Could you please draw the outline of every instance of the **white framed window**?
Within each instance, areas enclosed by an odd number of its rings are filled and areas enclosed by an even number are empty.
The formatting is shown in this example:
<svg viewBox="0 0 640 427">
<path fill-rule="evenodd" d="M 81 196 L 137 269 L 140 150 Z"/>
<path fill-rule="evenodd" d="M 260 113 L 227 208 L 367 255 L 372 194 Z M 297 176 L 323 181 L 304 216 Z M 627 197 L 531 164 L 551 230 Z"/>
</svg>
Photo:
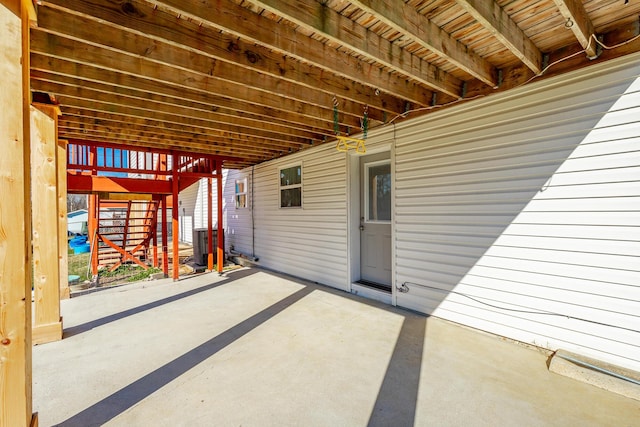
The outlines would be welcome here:
<svg viewBox="0 0 640 427">
<path fill-rule="evenodd" d="M 365 164 L 365 221 L 371 223 L 391 223 L 391 165 L 389 160 L 382 161 L 374 162 Z"/>
<path fill-rule="evenodd" d="M 302 165 L 300 164 L 294 166 L 279 168 L 279 199 L 281 208 L 298 208 L 302 207 Z"/>
<path fill-rule="evenodd" d="M 247 208 L 247 178 L 237 179 L 235 182 L 235 205 L 236 209 Z"/>
</svg>

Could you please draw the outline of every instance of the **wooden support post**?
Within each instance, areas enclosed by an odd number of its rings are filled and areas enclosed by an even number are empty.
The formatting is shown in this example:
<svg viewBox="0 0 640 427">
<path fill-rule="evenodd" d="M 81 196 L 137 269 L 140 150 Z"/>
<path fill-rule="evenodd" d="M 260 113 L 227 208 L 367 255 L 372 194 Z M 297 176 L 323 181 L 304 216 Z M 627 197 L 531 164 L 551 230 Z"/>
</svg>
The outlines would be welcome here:
<svg viewBox="0 0 640 427">
<path fill-rule="evenodd" d="M 58 230 L 59 252 L 60 297 L 62 299 L 66 299 L 70 297 L 70 291 L 68 281 L 68 258 L 67 219 L 67 140 L 58 140 L 57 149 L 58 175 L 58 185 L 57 189 L 58 205 Z"/>
<path fill-rule="evenodd" d="M 207 267 L 209 271 L 213 271 L 214 265 L 213 240 L 213 226 L 212 215 L 213 211 L 212 207 L 213 203 L 213 199 L 212 178 L 208 178 L 207 181 L 208 194 L 207 197 L 207 210 L 208 214 L 207 221 L 207 227 L 208 237 L 207 241 L 208 245 L 207 249 L 208 253 L 208 260 Z"/>
<path fill-rule="evenodd" d="M 127 258 L 127 251 L 129 235 L 129 226 L 133 224 L 137 226 L 137 219 L 133 219 L 137 217 L 137 213 L 134 213 L 132 218 L 132 201 L 128 199 L 126 210 L 124 224 L 122 230 L 122 236 L 121 247 L 122 249 L 120 259 L 120 263 L 124 263 Z"/>
<path fill-rule="evenodd" d="M 97 276 L 98 272 L 98 252 L 99 248 L 98 227 L 99 210 L 98 205 L 98 196 L 94 194 L 89 195 L 88 220 L 88 228 L 91 257 L 90 261 L 91 263 L 91 271 L 93 276 Z"/>
<path fill-rule="evenodd" d="M 217 271 L 221 274 L 223 270 L 224 262 L 224 251 L 223 228 L 223 206 L 222 183 L 222 166 L 219 160 L 216 164 L 217 199 L 217 206 L 218 210 L 217 221 Z"/>
<path fill-rule="evenodd" d="M 168 241 L 167 206 L 167 196 L 163 194 L 162 199 L 162 232 L 161 236 L 162 242 L 162 269 L 165 277 L 168 277 Z"/>
<path fill-rule="evenodd" d="M 0 71 L 0 144 L 2 151 L 0 158 L 0 194 L 11 198 L 3 201 L 0 216 L 0 427 L 18 427 L 37 425 L 37 416 L 32 416 L 32 350 L 31 335 L 32 331 L 31 294 L 32 281 L 31 266 L 31 197 L 29 165 L 30 161 L 30 123 L 29 52 L 29 2 L 17 0 L 0 0 L 0 49 L 2 60 Z"/>
<path fill-rule="evenodd" d="M 95 277 L 98 275 L 98 263 L 99 241 L 98 235 L 99 221 L 99 217 L 100 213 L 98 203 L 98 195 L 94 194 L 89 194 L 89 205 L 88 228 L 91 258 L 91 268 L 92 276 Z M 95 146 L 90 147 L 89 160 L 90 164 L 92 167 L 91 175 L 97 175 L 97 171 L 96 167 L 97 163 L 97 150 Z"/>
<path fill-rule="evenodd" d="M 157 236 L 158 228 L 157 228 L 159 212 L 158 211 L 160 201 L 155 200 L 151 203 L 156 203 L 155 218 L 152 219 L 153 223 L 151 224 L 152 242 L 152 264 L 155 269 L 159 266 L 158 253 L 158 241 Z"/>
<path fill-rule="evenodd" d="M 172 177 L 172 276 L 174 281 L 178 280 L 179 276 L 179 220 L 178 216 L 179 212 L 178 201 L 179 186 L 178 177 L 178 155 L 174 154 L 172 156 L 172 168 L 173 172 Z"/>
<path fill-rule="evenodd" d="M 34 344 L 46 343 L 62 339 L 62 320 L 60 316 L 60 286 L 58 222 L 58 203 L 57 180 L 58 170 L 56 162 L 57 149 L 56 132 L 56 121 L 49 114 L 56 116 L 57 112 L 52 112 L 52 107 L 41 106 L 47 113 L 31 106 L 31 165 L 32 187 L 31 191 L 33 208 L 32 213 L 33 253 L 34 295 L 35 308 L 32 338 Z"/>
</svg>

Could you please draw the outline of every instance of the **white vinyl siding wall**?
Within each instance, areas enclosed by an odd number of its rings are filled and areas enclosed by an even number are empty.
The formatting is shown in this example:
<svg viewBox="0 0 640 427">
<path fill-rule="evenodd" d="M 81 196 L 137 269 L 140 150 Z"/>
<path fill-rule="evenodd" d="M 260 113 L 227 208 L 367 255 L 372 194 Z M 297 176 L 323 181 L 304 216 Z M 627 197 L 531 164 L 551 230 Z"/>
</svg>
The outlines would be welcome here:
<svg viewBox="0 0 640 427">
<path fill-rule="evenodd" d="M 203 178 L 193 185 L 197 187 L 194 209 L 194 215 L 193 227 L 194 229 L 207 227 L 208 211 L 207 199 L 208 191 L 207 179 Z M 213 220 L 214 228 L 217 215 L 217 200 L 214 195 L 213 202 Z M 216 184 L 214 180 L 212 183 L 215 196 Z"/>
<path fill-rule="evenodd" d="M 346 289 L 347 279 L 347 238 L 346 163 L 345 156 L 328 145 L 320 149 L 313 150 L 309 153 L 289 156 L 285 158 L 255 167 L 254 190 L 254 205 L 259 215 L 255 215 L 255 230 L 256 254 L 260 259 L 260 264 L 269 268 L 340 288 Z M 294 209 L 284 209 L 279 207 L 279 168 L 288 166 L 302 163 L 302 208 Z"/>
<path fill-rule="evenodd" d="M 549 349 L 566 349 L 640 371 L 640 172 L 640 83 L 633 83 L 640 73 L 636 60 L 625 59 L 445 110 L 396 128 L 396 285 L 407 283 L 409 292 L 397 294 L 396 304 Z"/>
<path fill-rule="evenodd" d="M 640 129 L 640 83 L 634 83 L 640 72 L 639 55 L 633 55 L 485 98 L 474 100 L 416 119 L 398 120 L 395 125 L 371 130 L 366 150 L 390 145 L 394 188 L 393 222 L 394 304 L 552 350 L 562 348 L 640 371 Z M 358 276 L 359 220 L 352 210 L 357 191 L 349 183 L 349 156 L 329 144 L 256 166 L 253 181 L 250 170 L 230 172 L 225 192 L 227 215 L 232 214 L 234 178 L 247 176 L 255 229 L 255 254 L 266 267 L 349 291 L 349 275 Z M 280 209 L 278 203 L 278 169 L 298 163 L 303 167 L 303 209 Z M 249 255 L 252 228 L 250 212 L 233 214 L 225 226 L 236 249 Z M 406 283 L 408 293 L 395 290 Z"/>
<path fill-rule="evenodd" d="M 178 212 L 179 236 L 179 240 L 186 243 L 193 244 L 194 215 L 195 211 L 196 203 L 200 189 L 199 181 L 180 192 L 178 197 L 179 203 Z M 205 192 L 206 190 L 206 184 L 205 186 Z"/>
<path fill-rule="evenodd" d="M 233 246 L 234 251 L 249 256 L 254 256 L 253 239 L 253 221 L 252 216 L 253 202 L 251 198 L 252 190 L 251 168 L 244 171 L 225 170 L 226 175 L 223 182 L 224 210 L 223 226 L 225 230 L 225 243 L 227 250 Z M 247 208 L 235 208 L 235 181 L 239 179 L 246 179 L 247 185 Z"/>
<path fill-rule="evenodd" d="M 232 244 L 235 250 L 251 256 L 251 230 L 250 191 L 250 173 L 224 169 L 222 181 L 223 187 L 223 226 L 225 234 L 225 246 L 227 251 Z M 188 242 L 191 243 L 193 228 L 208 228 L 208 207 L 207 203 L 208 191 L 207 179 L 203 178 L 196 183 L 181 192 L 179 198 L 183 203 L 180 210 L 182 216 L 182 207 L 185 207 L 186 217 L 184 222 L 190 227 L 186 231 L 189 238 Z M 247 185 L 248 207 L 244 209 L 235 209 L 235 179 L 247 178 Z M 217 185 L 215 179 L 212 179 L 212 227 L 216 231 L 218 218 L 217 197 Z M 192 228 L 188 224 L 193 224 Z"/>
<path fill-rule="evenodd" d="M 195 194 L 196 198 L 194 208 L 194 228 L 207 228 L 208 224 L 208 204 L 207 200 L 208 194 L 208 179 L 203 178 L 193 185 L 198 187 Z M 217 202 L 217 186 L 216 179 L 212 179 L 212 219 L 213 229 L 217 229 L 217 217 L 218 213 Z M 228 170 L 223 170 L 222 176 L 223 188 L 223 196 L 225 192 L 225 185 L 229 185 L 226 180 L 229 172 Z M 223 216 L 223 227 L 226 227 L 225 219 Z M 223 198 L 223 209 L 226 202 Z"/>
</svg>

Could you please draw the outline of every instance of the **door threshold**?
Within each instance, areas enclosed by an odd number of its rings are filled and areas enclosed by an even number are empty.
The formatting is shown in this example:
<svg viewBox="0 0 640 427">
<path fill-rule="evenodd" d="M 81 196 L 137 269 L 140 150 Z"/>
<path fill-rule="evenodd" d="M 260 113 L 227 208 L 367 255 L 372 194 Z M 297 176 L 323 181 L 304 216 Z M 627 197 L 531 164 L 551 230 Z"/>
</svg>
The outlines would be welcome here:
<svg viewBox="0 0 640 427">
<path fill-rule="evenodd" d="M 392 296 L 390 287 L 388 287 L 388 290 L 383 290 L 368 286 L 359 282 L 355 282 L 357 283 L 352 283 L 351 289 L 351 293 L 366 298 L 382 302 L 386 304 L 392 304 Z"/>
<path fill-rule="evenodd" d="M 378 290 L 382 292 L 391 293 L 391 285 L 387 285 L 379 283 L 366 280 L 359 280 L 354 283 L 356 284 L 364 286 Z"/>
</svg>

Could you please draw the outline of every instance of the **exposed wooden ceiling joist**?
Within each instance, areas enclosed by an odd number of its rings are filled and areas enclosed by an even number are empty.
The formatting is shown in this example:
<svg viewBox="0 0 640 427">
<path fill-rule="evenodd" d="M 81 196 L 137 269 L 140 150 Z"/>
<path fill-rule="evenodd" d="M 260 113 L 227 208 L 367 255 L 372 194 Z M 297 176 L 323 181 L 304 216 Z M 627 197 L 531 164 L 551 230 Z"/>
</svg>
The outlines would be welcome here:
<svg viewBox="0 0 640 427">
<path fill-rule="evenodd" d="M 460 96 L 461 81 L 428 63 L 417 58 L 375 33 L 364 28 L 315 0 L 281 0 L 273 2 L 272 10 L 277 9 L 277 14 L 298 25 L 320 33 L 337 44 L 346 46 L 350 50 L 371 60 L 379 63 L 398 73 L 409 77 L 431 88 L 456 98 Z M 280 31 L 286 31 L 286 26 L 266 19 L 258 19 L 259 15 L 225 0 L 208 1 L 184 0 L 153 0 L 152 3 L 168 8 L 181 13 L 193 19 L 233 33 L 243 37 L 249 37 L 257 43 L 274 36 L 262 35 L 266 32 L 275 32 L 277 38 Z M 263 3 L 253 2 L 261 6 L 270 6 Z M 302 45 L 311 43 L 305 40 Z M 299 46 L 298 52 L 304 48 Z"/>
<path fill-rule="evenodd" d="M 367 110 L 370 127 L 380 126 L 480 96 L 484 96 L 640 50 L 639 28 L 640 2 L 557 0 L 400 0 L 40 0 L 38 26 L 31 29 L 31 81 L 39 99 L 54 99 L 61 107 L 59 137 L 159 148 L 177 148 L 225 156 L 229 167 L 243 167 L 334 140 L 336 126 L 340 134 L 359 132 Z M 595 33 L 616 49 L 603 48 L 595 62 L 587 59 L 596 55 Z M 334 102 L 338 103 L 336 124 L 334 118 Z"/>
<path fill-rule="evenodd" d="M 311 66 L 268 48 L 244 41 L 206 26 L 198 26 L 197 34 L 192 32 L 196 25 L 183 20 L 176 20 L 174 16 L 158 11 L 151 13 L 140 5 L 134 8 L 131 3 L 116 4 L 106 0 L 49 0 L 49 3 L 62 10 L 98 19 L 118 29 L 138 34 L 150 39 L 168 43 L 209 56 L 213 59 L 227 62 L 251 71 L 259 72 L 312 88 L 331 88 L 331 94 L 392 112 L 400 112 L 397 97 L 403 97 L 418 104 L 427 105 L 431 97 L 430 92 L 415 84 L 410 85 L 396 77 L 392 78 L 387 75 L 384 79 L 377 80 L 351 67 L 344 67 L 348 71 L 348 75 L 335 75 L 334 68 L 341 62 L 353 63 L 348 55 L 337 52 L 323 52 L 322 60 L 310 61 L 306 56 L 310 57 L 325 45 L 317 42 L 304 58 Z M 55 31 L 54 25 L 46 25 L 51 31 Z M 67 32 L 64 25 L 59 31 Z M 270 25 L 274 27 L 278 25 L 271 21 Z M 374 89 L 379 89 L 381 93 L 376 94 Z"/>
<path fill-rule="evenodd" d="M 539 49 L 535 45 L 499 5 L 495 3 L 484 0 L 458 0 L 459 4 L 484 27 L 528 67 L 535 73 L 539 73 L 542 69 L 542 55 Z"/>
<path fill-rule="evenodd" d="M 213 90 L 220 95 L 266 106 L 294 111 L 301 109 L 299 102 L 304 101 L 310 112 L 311 117 L 320 117 L 331 116 L 333 96 L 323 92 L 282 81 L 263 74 L 239 71 L 229 64 L 215 60 L 156 41 L 151 42 L 140 37 L 115 30 L 104 39 L 97 35 L 92 38 L 102 49 L 95 49 L 96 45 L 83 42 L 87 38 L 79 37 L 75 33 L 86 31 L 91 27 L 93 31 L 105 29 L 94 23 L 78 22 L 71 16 L 64 21 L 69 28 L 85 28 L 85 30 L 70 30 L 63 36 L 58 33 L 35 31 L 32 40 L 32 51 L 41 54 L 66 59 L 78 63 L 96 65 L 106 69 L 168 82 L 180 87 L 198 89 L 205 92 Z M 342 99 L 340 102 L 344 116 L 346 126 L 358 126 L 363 107 L 360 103 Z M 383 112 L 372 108 L 370 112 L 371 119 L 383 121 Z M 105 31 L 97 31 L 103 35 Z M 68 33 L 73 33 L 68 39 Z"/>
<path fill-rule="evenodd" d="M 474 52 L 470 50 L 425 17 L 417 12 L 415 8 L 403 2 L 390 3 L 384 0 L 354 0 L 351 4 L 374 16 L 387 25 L 399 32 L 405 37 L 413 40 L 425 48 L 433 52 L 442 58 L 452 63 L 472 76 L 493 87 L 497 86 L 497 74 L 495 68 L 488 62 Z M 259 4 L 280 5 L 282 0 L 261 0 Z"/>
<path fill-rule="evenodd" d="M 80 86 L 92 87 L 96 85 L 109 87 L 113 93 L 141 93 L 145 98 L 152 99 L 157 95 L 204 105 L 208 110 L 239 117 L 250 116 L 260 117 L 264 120 L 271 123 L 278 123 L 295 128 L 313 129 L 317 132 L 327 135 L 331 135 L 333 131 L 326 128 L 332 119 L 326 117 L 314 118 L 300 114 L 226 98 L 214 93 L 206 93 L 165 84 L 161 82 L 127 74 L 116 73 L 90 65 L 76 63 L 61 59 L 44 56 L 37 53 L 32 53 L 31 57 L 32 79 L 55 81 L 66 84 L 74 84 Z"/>
<path fill-rule="evenodd" d="M 555 3 L 563 17 L 566 19 L 565 26 L 572 31 L 580 44 L 585 50 L 586 55 L 590 58 L 595 58 L 597 49 L 596 42 L 592 38 L 595 34 L 593 25 L 583 5 L 582 1 L 578 0 L 554 0 Z"/>
</svg>

